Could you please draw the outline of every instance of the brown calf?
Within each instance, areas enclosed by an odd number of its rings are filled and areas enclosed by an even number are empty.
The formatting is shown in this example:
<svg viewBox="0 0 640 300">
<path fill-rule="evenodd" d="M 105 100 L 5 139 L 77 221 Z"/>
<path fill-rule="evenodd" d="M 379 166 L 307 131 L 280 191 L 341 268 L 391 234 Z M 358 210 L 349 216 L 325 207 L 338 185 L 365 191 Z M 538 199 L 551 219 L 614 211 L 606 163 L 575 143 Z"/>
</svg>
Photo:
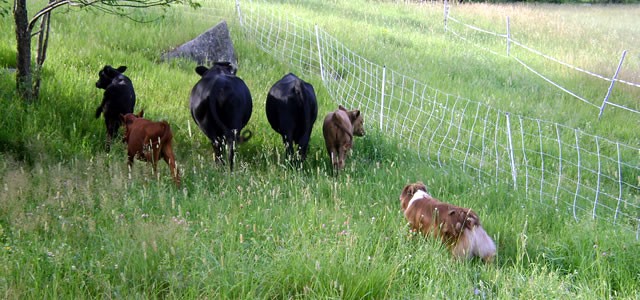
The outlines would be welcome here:
<svg viewBox="0 0 640 300">
<path fill-rule="evenodd" d="M 323 133 L 327 150 L 331 159 L 333 167 L 336 171 L 345 167 L 345 157 L 347 153 L 353 146 L 353 136 L 364 136 L 363 122 L 363 118 L 359 110 L 353 110 L 349 111 L 340 105 L 338 110 L 331 112 L 325 117 L 323 127 Z"/>
<path fill-rule="evenodd" d="M 128 152 L 128 163 L 131 168 L 135 157 L 143 161 L 151 162 L 155 173 L 157 174 L 157 163 L 161 157 L 166 161 L 169 166 L 172 176 L 177 186 L 180 186 L 180 179 L 176 165 L 174 153 L 172 149 L 172 133 L 169 125 L 166 121 L 155 122 L 142 118 L 144 112 L 141 110 L 137 115 L 129 113 L 121 117 L 126 129 L 124 139 L 127 144 Z"/>
</svg>

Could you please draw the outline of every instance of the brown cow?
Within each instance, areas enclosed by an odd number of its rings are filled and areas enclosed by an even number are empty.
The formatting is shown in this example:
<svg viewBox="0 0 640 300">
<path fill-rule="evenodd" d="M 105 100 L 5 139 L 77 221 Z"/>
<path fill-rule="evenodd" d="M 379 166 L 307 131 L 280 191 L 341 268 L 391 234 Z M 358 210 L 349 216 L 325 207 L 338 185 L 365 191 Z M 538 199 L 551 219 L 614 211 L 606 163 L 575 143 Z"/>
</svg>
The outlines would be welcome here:
<svg viewBox="0 0 640 300">
<path fill-rule="evenodd" d="M 353 110 L 349 111 L 340 105 L 338 110 L 331 112 L 325 117 L 323 127 L 323 133 L 327 150 L 331 159 L 334 170 L 339 170 L 344 168 L 345 164 L 345 157 L 347 153 L 353 147 L 353 136 L 364 136 L 363 122 L 363 118 L 359 110 Z"/>
<path fill-rule="evenodd" d="M 177 186 L 181 185 L 178 171 L 176 167 L 175 157 L 172 148 L 172 134 L 170 126 L 166 121 L 154 122 L 143 118 L 144 111 L 142 109 L 137 115 L 130 113 L 121 116 L 122 120 L 125 125 L 125 135 L 123 140 L 127 143 L 128 153 L 128 164 L 131 168 L 135 157 L 143 161 L 151 162 L 155 173 L 157 174 L 157 163 L 161 157 L 166 161 L 169 166 L 172 176 Z"/>
</svg>

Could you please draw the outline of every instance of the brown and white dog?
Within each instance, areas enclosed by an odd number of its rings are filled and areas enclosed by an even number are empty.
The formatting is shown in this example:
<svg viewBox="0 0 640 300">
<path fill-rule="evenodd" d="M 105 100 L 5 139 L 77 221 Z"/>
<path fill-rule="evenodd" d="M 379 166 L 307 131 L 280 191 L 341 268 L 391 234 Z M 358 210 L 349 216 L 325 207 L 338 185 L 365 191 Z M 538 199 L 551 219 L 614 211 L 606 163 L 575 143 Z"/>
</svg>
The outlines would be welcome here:
<svg viewBox="0 0 640 300">
<path fill-rule="evenodd" d="M 477 256 L 487 262 L 492 262 L 496 254 L 496 247 L 493 241 L 482 227 L 477 214 L 470 209 L 457 206 L 439 201 L 428 194 L 426 187 L 422 182 L 405 185 L 400 196 L 401 206 L 405 216 L 413 230 L 420 232 L 427 236 L 432 236 L 440 239 L 451 251 L 456 258 L 469 258 Z"/>
</svg>

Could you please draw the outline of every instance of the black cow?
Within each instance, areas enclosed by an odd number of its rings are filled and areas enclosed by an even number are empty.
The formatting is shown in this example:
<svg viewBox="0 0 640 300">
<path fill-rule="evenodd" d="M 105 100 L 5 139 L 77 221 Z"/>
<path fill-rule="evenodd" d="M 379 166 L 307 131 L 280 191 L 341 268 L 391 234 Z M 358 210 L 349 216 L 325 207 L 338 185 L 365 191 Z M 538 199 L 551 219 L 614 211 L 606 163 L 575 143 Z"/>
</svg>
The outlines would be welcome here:
<svg viewBox="0 0 640 300">
<path fill-rule="evenodd" d="M 316 121 L 318 111 L 316 97 L 314 89 L 312 85 L 302 80 L 290 72 L 273 85 L 267 96 L 266 105 L 266 112 L 267 118 L 272 128 L 281 135 L 284 143 L 287 149 L 287 154 L 289 158 L 293 158 L 294 152 L 293 143 L 297 144 L 300 161 L 304 161 L 306 157 L 310 138 L 314 122 Z"/>
<path fill-rule="evenodd" d="M 233 170 L 235 145 L 247 141 L 251 136 L 251 132 L 247 130 L 240 134 L 241 130 L 245 127 L 251 117 L 252 109 L 252 100 L 250 92 L 243 80 L 235 75 L 235 70 L 229 62 L 216 62 L 210 69 L 200 66 L 196 67 L 196 71 L 202 78 L 196 83 L 191 92 L 190 99 L 190 107 L 192 116 L 194 120 L 212 143 L 217 161 L 222 162 L 223 145 L 228 145 L 228 158 L 230 165 L 230 170 Z"/>
<path fill-rule="evenodd" d="M 99 73 L 99 78 L 96 83 L 96 87 L 104 90 L 103 100 L 96 110 L 95 117 L 99 118 L 100 114 L 104 114 L 104 116 L 107 132 L 106 150 L 109 151 L 111 142 L 114 136 L 116 136 L 122 123 L 120 116 L 128 113 L 132 113 L 134 108 L 136 98 L 133 85 L 130 79 L 123 74 L 127 68 L 126 66 L 121 66 L 116 69 L 107 64 Z"/>
</svg>

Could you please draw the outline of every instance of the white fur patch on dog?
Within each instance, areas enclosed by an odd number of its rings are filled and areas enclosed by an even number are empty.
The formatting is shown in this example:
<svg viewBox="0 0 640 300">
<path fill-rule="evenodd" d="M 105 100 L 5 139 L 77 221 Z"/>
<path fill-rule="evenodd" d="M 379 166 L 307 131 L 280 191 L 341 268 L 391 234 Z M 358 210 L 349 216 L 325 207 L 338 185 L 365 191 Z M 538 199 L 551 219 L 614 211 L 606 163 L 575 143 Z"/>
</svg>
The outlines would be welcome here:
<svg viewBox="0 0 640 300">
<path fill-rule="evenodd" d="M 409 202 L 407 206 L 407 210 L 416 200 L 418 200 L 422 199 L 426 197 L 430 197 L 431 196 L 427 193 L 421 190 L 418 190 L 413 196 Z"/>
</svg>

